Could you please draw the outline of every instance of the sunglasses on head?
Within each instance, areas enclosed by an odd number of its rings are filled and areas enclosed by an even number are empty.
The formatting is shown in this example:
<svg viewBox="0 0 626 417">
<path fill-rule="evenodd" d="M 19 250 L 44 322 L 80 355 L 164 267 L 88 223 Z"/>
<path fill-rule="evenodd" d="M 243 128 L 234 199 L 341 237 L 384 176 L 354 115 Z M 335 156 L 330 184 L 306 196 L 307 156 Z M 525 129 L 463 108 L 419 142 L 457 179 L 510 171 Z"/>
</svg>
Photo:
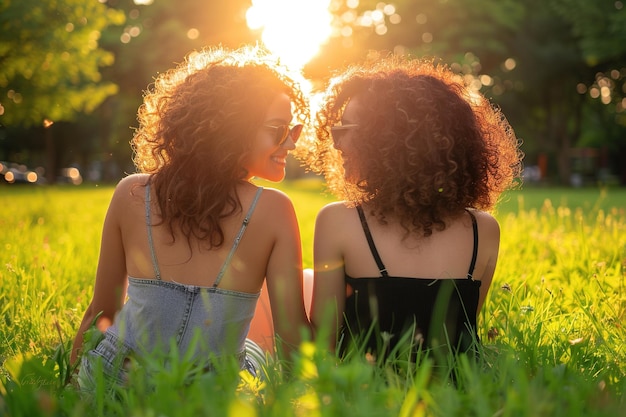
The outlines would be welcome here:
<svg viewBox="0 0 626 417">
<path fill-rule="evenodd" d="M 279 126 L 265 125 L 262 127 L 266 128 L 275 130 L 275 139 L 274 139 L 276 146 L 282 146 L 285 142 L 289 136 L 295 145 L 301 133 L 303 128 L 303 124 L 298 124 L 292 127 L 288 125 L 277 125 Z"/>
</svg>

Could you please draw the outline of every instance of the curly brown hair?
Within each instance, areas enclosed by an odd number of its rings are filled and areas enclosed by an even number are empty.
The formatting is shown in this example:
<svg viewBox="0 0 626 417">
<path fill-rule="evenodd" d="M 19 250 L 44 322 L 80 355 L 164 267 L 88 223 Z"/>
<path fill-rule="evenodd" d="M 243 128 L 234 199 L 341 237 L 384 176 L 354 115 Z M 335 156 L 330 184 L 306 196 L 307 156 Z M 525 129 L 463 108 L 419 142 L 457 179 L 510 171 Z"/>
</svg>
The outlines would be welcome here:
<svg viewBox="0 0 626 417">
<path fill-rule="evenodd" d="M 469 89 L 460 77 L 445 66 L 430 60 L 419 60 L 390 56 L 372 63 L 351 67 L 330 82 L 321 107 L 316 117 L 316 142 L 311 145 L 308 163 L 312 170 L 324 174 L 329 189 L 338 197 L 354 205 L 366 203 L 369 211 L 385 224 L 389 218 L 398 221 L 408 235 L 427 236 L 446 227 L 446 220 L 457 217 L 466 207 L 489 211 L 494 207 L 501 193 L 515 184 L 520 175 L 522 154 L 513 130 L 502 113 L 481 95 Z M 355 96 L 359 98 L 358 125 L 353 132 L 354 141 L 350 153 L 351 160 L 358 161 L 358 178 L 344 177 L 341 153 L 334 149 L 330 128 L 339 123 L 346 105 Z"/>
<path fill-rule="evenodd" d="M 210 247 L 217 247 L 223 244 L 224 238 L 220 220 L 241 210 L 241 204 L 235 190 L 236 185 L 245 180 L 247 175 L 244 164 L 269 107 L 279 93 L 286 93 L 293 103 L 294 117 L 303 124 L 308 120 L 308 106 L 295 75 L 291 73 L 264 49 L 249 46 L 234 50 L 217 47 L 191 53 L 176 67 L 159 75 L 144 94 L 144 101 L 138 111 L 139 125 L 131 142 L 134 153 L 134 163 L 139 171 L 150 174 L 163 223 L 167 224 L 174 240 L 174 225 L 189 239 L 193 236 L 209 243 Z"/>
</svg>

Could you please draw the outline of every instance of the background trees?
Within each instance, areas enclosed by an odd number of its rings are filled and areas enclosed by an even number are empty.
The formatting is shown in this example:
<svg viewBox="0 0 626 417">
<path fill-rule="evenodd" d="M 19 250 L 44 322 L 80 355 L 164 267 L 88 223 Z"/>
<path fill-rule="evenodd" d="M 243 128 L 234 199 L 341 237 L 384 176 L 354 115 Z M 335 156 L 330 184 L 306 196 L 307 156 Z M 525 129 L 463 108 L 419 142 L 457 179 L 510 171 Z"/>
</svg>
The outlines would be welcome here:
<svg viewBox="0 0 626 417">
<path fill-rule="evenodd" d="M 3 145 L 18 152 L 24 152 L 30 157 L 29 149 L 45 148 L 48 156 L 47 165 L 51 168 L 47 174 L 53 179 L 57 157 L 52 135 L 49 129 L 56 121 L 74 121 L 84 114 L 92 112 L 105 98 L 117 92 L 117 86 L 109 80 L 103 80 L 99 68 L 113 64 L 114 55 L 98 46 L 101 32 L 106 26 L 123 23 L 124 16 L 100 3 L 81 0 L 35 1 L 4 1 L 0 7 L 0 104 L 1 124 L 8 129 L 3 131 Z M 18 138 L 25 139 L 29 147 L 25 149 L 16 143 Z"/>
<path fill-rule="evenodd" d="M 375 1 L 339 2 L 337 23 L 349 37 L 337 37 L 327 47 L 334 56 L 363 57 L 367 49 L 381 49 L 420 56 L 434 56 L 453 66 L 459 73 L 472 78 L 476 87 L 502 107 L 519 136 L 523 139 L 527 165 L 539 164 L 546 175 L 563 184 L 569 184 L 573 172 L 590 175 L 590 180 L 608 180 L 607 172 L 613 172 L 626 185 L 626 171 L 621 162 L 626 155 L 626 41 L 626 12 L 621 1 L 544 0 L 399 0 L 388 3 Z M 593 160 L 581 161 L 575 147 L 593 147 L 597 150 L 584 154 L 594 156 Z M 323 55 L 309 66 L 319 72 L 328 56 Z M 584 162 L 593 164 L 592 172 L 581 172 Z"/>
<path fill-rule="evenodd" d="M 626 170 L 620 162 L 626 157 L 626 14 L 621 1 L 556 0 L 400 0 L 389 2 L 366 0 L 331 0 L 329 9 L 334 15 L 334 36 L 323 46 L 320 53 L 304 67 L 304 74 L 318 86 L 338 68 L 385 51 L 438 58 L 472 82 L 475 87 L 501 106 L 523 142 L 527 165 L 538 165 L 553 182 L 569 183 L 573 173 L 588 175 L 589 180 L 609 180 L 612 172 L 626 184 Z M 0 114 L 0 160 L 12 160 L 51 167 L 78 164 L 84 169 L 95 164 L 103 178 L 118 179 L 121 172 L 131 170 L 129 142 L 142 91 L 155 74 L 182 60 L 187 52 L 208 45 L 222 44 L 233 46 L 260 40 L 260 32 L 247 29 L 245 14 L 251 4 L 251 0 L 231 0 L 224 2 L 189 0 L 166 1 L 110 0 L 103 3 L 86 0 L 14 0 L 0 4 Z M 283 19 L 307 19 L 302 15 L 284 14 Z M 592 152 L 575 150 L 579 148 L 593 148 Z M 49 133 L 47 142 L 42 139 L 44 131 Z M 292 33 L 296 38 L 307 34 Z"/>
</svg>

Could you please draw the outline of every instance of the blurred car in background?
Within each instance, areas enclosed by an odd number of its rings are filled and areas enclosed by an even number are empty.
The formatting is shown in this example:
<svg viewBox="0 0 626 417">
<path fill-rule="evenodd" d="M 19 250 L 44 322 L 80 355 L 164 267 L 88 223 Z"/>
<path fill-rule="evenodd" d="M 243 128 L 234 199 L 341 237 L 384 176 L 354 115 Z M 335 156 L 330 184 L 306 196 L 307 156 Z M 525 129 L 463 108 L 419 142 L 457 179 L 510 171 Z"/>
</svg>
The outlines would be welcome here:
<svg viewBox="0 0 626 417">
<path fill-rule="evenodd" d="M 40 167 L 34 169 L 28 169 L 27 165 L 0 161 L 0 184 L 28 184 L 39 185 L 46 184 L 46 179 L 44 175 L 44 169 Z M 75 167 L 68 167 L 62 168 L 56 178 L 56 183 L 79 185 L 84 181 L 79 169 Z"/>
<path fill-rule="evenodd" d="M 42 170 L 38 174 L 37 170 L 30 170 L 26 165 L 1 161 L 0 162 L 0 175 L 4 182 L 10 184 L 41 184 L 45 182 L 45 180 L 42 175 Z"/>
<path fill-rule="evenodd" d="M 57 178 L 57 183 L 67 183 L 75 185 L 80 185 L 83 181 L 82 176 L 78 168 L 74 167 L 68 167 L 62 169 L 60 174 Z"/>
</svg>

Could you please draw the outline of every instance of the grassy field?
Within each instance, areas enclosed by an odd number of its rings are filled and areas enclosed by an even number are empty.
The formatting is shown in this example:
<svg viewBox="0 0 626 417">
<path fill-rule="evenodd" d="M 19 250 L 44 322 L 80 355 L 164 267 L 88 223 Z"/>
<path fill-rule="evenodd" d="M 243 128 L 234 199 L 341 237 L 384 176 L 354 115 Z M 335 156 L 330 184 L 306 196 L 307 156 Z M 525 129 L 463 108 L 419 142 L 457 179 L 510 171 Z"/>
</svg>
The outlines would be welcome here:
<svg viewBox="0 0 626 417">
<path fill-rule="evenodd" d="M 478 324 L 484 347 L 481 362 L 460 361 L 455 386 L 427 359 L 417 368 L 373 366 L 360 356 L 338 364 L 333 356 L 315 342 L 303 344 L 294 361 L 269 368 L 267 381 L 244 379 L 230 363 L 222 371 L 189 378 L 191 370 L 180 358 L 169 358 L 175 365 L 165 371 L 154 361 L 155 374 L 133 373 L 129 387 L 112 398 L 101 391 L 90 401 L 80 397 L 73 387 L 62 384 L 67 370 L 67 349 L 91 296 L 101 228 L 113 186 L 84 185 L 79 187 L 0 187 L 0 401 L 0 416 L 78 416 L 82 415 L 149 416 L 413 416 L 626 416 L 626 278 L 626 189 L 581 189 L 527 188 L 507 193 L 496 211 L 502 230 L 501 254 L 494 282 Z M 316 211 L 334 198 L 324 193 L 320 183 L 313 179 L 261 185 L 282 188 L 293 200 L 301 223 L 304 267 L 312 267 L 312 234 Z"/>
</svg>

